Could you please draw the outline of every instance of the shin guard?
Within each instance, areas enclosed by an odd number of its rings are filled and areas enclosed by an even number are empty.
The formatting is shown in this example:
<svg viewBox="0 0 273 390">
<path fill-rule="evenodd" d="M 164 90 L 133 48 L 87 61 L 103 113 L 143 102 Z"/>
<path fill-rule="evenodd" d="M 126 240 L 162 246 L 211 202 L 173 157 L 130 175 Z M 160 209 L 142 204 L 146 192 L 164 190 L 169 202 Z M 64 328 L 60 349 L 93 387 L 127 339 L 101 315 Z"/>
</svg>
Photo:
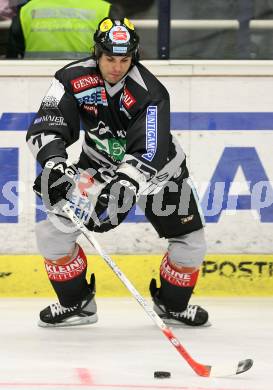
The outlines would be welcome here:
<svg viewBox="0 0 273 390">
<path fill-rule="evenodd" d="M 154 304 L 154 309 L 159 316 L 168 324 L 173 325 L 182 323 L 191 326 L 197 326 L 208 325 L 208 312 L 198 305 L 192 305 L 188 304 L 198 277 L 198 270 L 186 267 L 183 271 L 182 267 L 177 268 L 168 260 L 168 254 L 166 254 L 162 262 L 160 269 L 160 273 L 161 287 L 157 289 L 156 280 L 152 278 L 150 285 L 150 291 Z M 187 270 L 193 272 L 184 272 Z"/>
<path fill-rule="evenodd" d="M 174 265 L 169 262 L 168 253 L 164 256 L 160 268 L 160 274 L 161 286 L 160 290 L 159 295 L 160 300 L 170 309 L 175 311 L 177 310 L 182 311 L 186 309 L 189 301 L 192 294 L 198 278 L 199 270 L 194 270 L 191 273 L 187 272 L 179 271 Z"/>
<path fill-rule="evenodd" d="M 87 259 L 81 247 L 77 245 L 76 251 L 71 258 L 67 257 L 54 261 L 45 259 L 45 267 L 50 281 L 58 297 L 60 304 L 65 307 L 69 307 L 75 305 L 85 297 L 87 296 L 90 291 L 89 285 L 86 280 Z"/>
</svg>

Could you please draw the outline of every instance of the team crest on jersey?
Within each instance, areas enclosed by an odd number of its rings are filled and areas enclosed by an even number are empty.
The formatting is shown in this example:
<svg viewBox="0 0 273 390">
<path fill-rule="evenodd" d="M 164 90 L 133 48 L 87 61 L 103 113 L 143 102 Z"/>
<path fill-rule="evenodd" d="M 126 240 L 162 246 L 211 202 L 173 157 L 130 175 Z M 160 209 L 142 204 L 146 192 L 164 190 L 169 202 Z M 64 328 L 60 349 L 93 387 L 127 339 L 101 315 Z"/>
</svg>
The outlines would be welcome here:
<svg viewBox="0 0 273 390">
<path fill-rule="evenodd" d="M 100 152 L 106 153 L 113 161 L 121 161 L 125 155 L 126 147 L 126 138 L 125 140 L 126 133 L 122 130 L 116 130 L 117 136 L 114 135 L 109 126 L 104 123 L 103 121 L 99 121 L 97 127 L 88 130 L 88 135 L 93 142 L 96 146 L 96 149 Z"/>
<path fill-rule="evenodd" d="M 104 138 L 103 136 L 107 135 L 106 136 L 106 138 L 107 138 L 113 136 L 113 134 L 109 127 L 103 121 L 99 121 L 98 126 L 89 130 L 88 133 L 94 135 Z"/>
</svg>

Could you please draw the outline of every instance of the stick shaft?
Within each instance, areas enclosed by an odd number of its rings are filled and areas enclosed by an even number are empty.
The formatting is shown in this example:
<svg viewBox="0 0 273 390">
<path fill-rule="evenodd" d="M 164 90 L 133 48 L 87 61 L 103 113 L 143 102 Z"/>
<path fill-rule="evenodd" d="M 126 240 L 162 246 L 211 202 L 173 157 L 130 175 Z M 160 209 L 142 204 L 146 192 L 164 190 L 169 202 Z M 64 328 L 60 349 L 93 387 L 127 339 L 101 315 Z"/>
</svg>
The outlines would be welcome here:
<svg viewBox="0 0 273 390">
<path fill-rule="evenodd" d="M 122 282 L 129 291 L 151 319 L 158 326 L 162 332 L 179 353 L 187 362 L 196 373 L 201 376 L 209 376 L 210 372 L 211 366 L 204 365 L 197 362 L 193 359 L 174 334 L 171 329 L 167 327 L 167 326 L 137 290 L 134 286 L 126 276 L 115 263 L 110 256 L 105 253 L 96 239 L 86 227 L 83 223 L 75 214 L 68 203 L 63 206 L 63 210 L 70 219 L 84 235 L 90 243 L 113 271 Z"/>
</svg>

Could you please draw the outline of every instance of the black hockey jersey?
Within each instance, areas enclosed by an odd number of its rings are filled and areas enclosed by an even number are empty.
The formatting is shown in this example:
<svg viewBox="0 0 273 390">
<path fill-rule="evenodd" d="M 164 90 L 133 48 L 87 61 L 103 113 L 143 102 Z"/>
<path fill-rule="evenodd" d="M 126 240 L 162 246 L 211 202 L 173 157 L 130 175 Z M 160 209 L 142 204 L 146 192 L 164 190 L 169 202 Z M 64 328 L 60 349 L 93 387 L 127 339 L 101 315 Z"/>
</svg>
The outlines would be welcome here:
<svg viewBox="0 0 273 390">
<path fill-rule="evenodd" d="M 94 59 L 88 58 L 70 64 L 56 72 L 54 79 L 27 134 L 27 141 L 34 156 L 42 165 L 50 158 L 57 156 L 67 157 L 66 148 L 78 140 L 82 128 L 85 133 L 80 160 L 84 169 L 93 168 L 104 178 L 103 173 L 110 176 L 123 164 L 129 164 L 145 176 L 147 183 L 165 182 L 169 178 L 176 173 L 185 157 L 182 150 L 172 136 L 170 130 L 170 102 L 169 95 L 165 87 L 140 63 L 133 66 L 122 80 L 113 86 L 103 80 L 98 68 Z"/>
</svg>

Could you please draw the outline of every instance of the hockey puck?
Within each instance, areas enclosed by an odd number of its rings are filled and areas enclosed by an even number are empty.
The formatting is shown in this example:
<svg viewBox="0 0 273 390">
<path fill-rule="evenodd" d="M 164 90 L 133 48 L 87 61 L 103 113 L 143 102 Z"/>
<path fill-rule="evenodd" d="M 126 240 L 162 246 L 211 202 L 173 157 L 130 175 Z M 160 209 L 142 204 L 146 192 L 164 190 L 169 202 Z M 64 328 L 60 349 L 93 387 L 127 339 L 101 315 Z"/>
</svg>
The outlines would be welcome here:
<svg viewBox="0 0 273 390">
<path fill-rule="evenodd" d="M 155 371 L 154 374 L 154 378 L 161 378 L 161 379 L 165 378 L 169 378 L 171 377 L 171 373 L 166 371 Z"/>
</svg>

